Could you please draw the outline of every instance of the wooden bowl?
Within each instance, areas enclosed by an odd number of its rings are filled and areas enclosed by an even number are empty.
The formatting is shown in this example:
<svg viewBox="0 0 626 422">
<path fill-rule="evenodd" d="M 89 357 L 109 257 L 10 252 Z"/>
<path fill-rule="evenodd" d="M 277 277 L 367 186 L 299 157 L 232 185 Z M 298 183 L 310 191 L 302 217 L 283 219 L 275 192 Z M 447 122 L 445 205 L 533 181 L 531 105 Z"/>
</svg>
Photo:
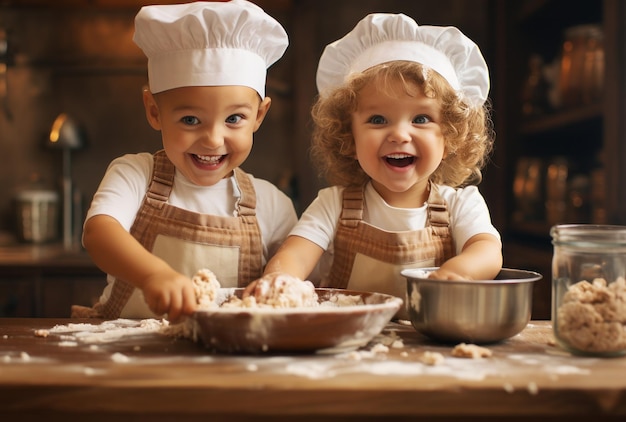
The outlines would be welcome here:
<svg viewBox="0 0 626 422">
<path fill-rule="evenodd" d="M 219 308 L 198 311 L 194 314 L 199 336 L 206 347 L 218 352 L 233 353 L 310 352 L 332 353 L 353 350 L 366 345 L 374 336 L 380 333 L 402 305 L 402 300 L 394 296 L 377 293 L 351 291 L 342 289 L 320 289 L 315 289 L 321 303 L 339 294 L 360 296 L 365 305 L 341 306 L 330 306 L 291 308 Z M 232 294 L 242 297 L 243 289 L 232 289 Z"/>
</svg>

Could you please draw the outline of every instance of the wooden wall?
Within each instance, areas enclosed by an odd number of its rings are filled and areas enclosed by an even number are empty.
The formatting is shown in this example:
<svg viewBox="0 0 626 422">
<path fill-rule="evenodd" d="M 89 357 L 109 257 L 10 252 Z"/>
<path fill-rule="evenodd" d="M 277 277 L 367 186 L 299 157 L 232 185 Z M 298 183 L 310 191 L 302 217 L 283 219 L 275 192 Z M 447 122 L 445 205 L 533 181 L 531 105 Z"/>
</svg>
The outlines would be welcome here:
<svg viewBox="0 0 626 422">
<path fill-rule="evenodd" d="M 3 193 L 0 197 L 0 231 L 10 236 L 14 231 L 13 200 L 16 191 L 36 179 L 49 188 L 60 190 L 61 158 L 59 151 L 48 150 L 43 146 L 53 121 L 59 113 L 66 112 L 84 126 L 88 141 L 87 147 L 72 154 L 74 180 L 87 207 L 109 162 L 121 154 L 160 149 L 160 136 L 147 125 L 141 100 L 141 88 L 146 82 L 145 60 L 140 50 L 132 43 L 133 18 L 143 1 L 121 0 L 105 7 L 104 2 L 81 0 L 62 0 L 58 2 L 13 0 L 0 4 L 0 27 L 7 31 L 11 57 L 8 69 L 8 95 L 0 99 L 0 152 L 3 156 L 0 177 Z M 287 54 L 269 70 L 268 93 L 273 99 L 272 110 L 256 136 L 253 151 L 244 167 L 255 175 L 280 185 L 293 195 L 300 210 L 307 205 L 323 183 L 317 179 L 307 156 L 310 129 L 308 115 L 316 90 L 314 81 L 318 58 L 326 44 L 342 36 L 368 13 L 378 11 L 403 12 L 415 18 L 419 24 L 456 25 L 480 45 L 488 59 L 491 54 L 487 0 L 441 0 L 437 2 L 416 0 L 267 0 L 259 2 L 287 28 L 291 42 Z"/>
</svg>

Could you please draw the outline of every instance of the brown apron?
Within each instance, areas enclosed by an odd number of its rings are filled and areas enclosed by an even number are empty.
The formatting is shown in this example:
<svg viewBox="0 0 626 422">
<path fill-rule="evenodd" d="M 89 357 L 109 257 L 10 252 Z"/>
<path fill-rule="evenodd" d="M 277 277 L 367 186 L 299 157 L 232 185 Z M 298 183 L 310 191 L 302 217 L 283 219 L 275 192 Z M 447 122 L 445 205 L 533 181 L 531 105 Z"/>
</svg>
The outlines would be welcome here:
<svg viewBox="0 0 626 422">
<path fill-rule="evenodd" d="M 223 287 L 243 287 L 262 275 L 262 238 L 256 216 L 256 194 L 251 178 L 239 168 L 234 168 L 234 177 L 241 193 L 236 209 L 236 216 L 228 217 L 200 214 L 173 206 L 167 202 L 173 187 L 175 168 L 162 150 L 154 154 L 154 167 L 151 183 L 130 232 L 144 247 L 167 262 L 176 270 L 190 277 L 200 268 L 208 268 L 213 271 Z M 72 307 L 72 316 L 92 316 L 113 319 L 122 316 L 130 318 L 143 318 L 152 316 L 140 291 L 127 281 L 117 279 L 114 283 L 108 300 L 104 303 L 97 303 L 92 310 L 76 306 Z M 127 305 L 135 310 L 123 312 Z"/>
<path fill-rule="evenodd" d="M 438 266 L 454 255 L 453 246 L 449 225 L 450 221 L 446 203 L 439 193 L 437 185 L 431 183 L 427 207 L 428 216 L 425 228 L 420 230 L 399 232 L 389 232 L 373 226 L 363 221 L 364 199 L 364 187 L 349 187 L 343 191 L 343 207 L 334 241 L 334 257 L 330 272 L 326 278 L 321 281 L 320 287 L 344 288 L 359 291 L 372 291 L 394 295 L 406 301 L 406 278 L 401 275 L 400 270 L 407 268 L 420 268 Z M 399 318 L 407 318 L 406 308 L 397 313 Z"/>
</svg>

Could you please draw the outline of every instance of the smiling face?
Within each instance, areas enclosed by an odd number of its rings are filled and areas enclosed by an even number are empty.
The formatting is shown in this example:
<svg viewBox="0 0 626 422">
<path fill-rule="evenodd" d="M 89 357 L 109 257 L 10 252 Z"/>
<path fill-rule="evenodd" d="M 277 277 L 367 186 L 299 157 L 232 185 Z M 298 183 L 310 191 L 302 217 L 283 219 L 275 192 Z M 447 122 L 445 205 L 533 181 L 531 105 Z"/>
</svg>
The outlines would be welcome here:
<svg viewBox="0 0 626 422">
<path fill-rule="evenodd" d="M 202 186 L 210 186 L 231 175 L 233 170 L 244 162 L 251 151 L 253 140 L 253 134 L 260 126 L 270 106 L 271 100 L 266 97 L 262 102 L 254 89 L 242 86 L 179 87 L 154 95 L 144 90 L 144 103 L 148 120 L 153 128 L 161 131 L 163 146 L 168 157 L 176 167 L 189 181 Z"/>
<path fill-rule="evenodd" d="M 395 207 L 419 207 L 427 198 L 428 194 L 427 190 L 429 177 L 438 167 L 445 154 L 445 143 L 440 124 L 441 120 L 440 102 L 436 99 L 426 97 L 420 88 L 409 82 L 410 93 L 400 81 L 390 82 L 384 89 L 376 80 L 371 80 L 359 91 L 356 111 L 352 115 L 352 129 L 356 150 L 356 158 L 364 171 L 371 177 L 373 186 L 386 202 Z"/>
</svg>

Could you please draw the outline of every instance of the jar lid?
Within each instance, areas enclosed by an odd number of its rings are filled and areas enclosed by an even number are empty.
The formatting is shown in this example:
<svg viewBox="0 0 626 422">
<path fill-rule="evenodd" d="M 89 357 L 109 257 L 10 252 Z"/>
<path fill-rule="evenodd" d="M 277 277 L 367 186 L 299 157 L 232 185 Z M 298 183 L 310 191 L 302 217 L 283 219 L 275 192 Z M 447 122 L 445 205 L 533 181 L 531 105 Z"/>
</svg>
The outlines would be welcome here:
<svg viewBox="0 0 626 422">
<path fill-rule="evenodd" d="M 590 246 L 592 243 L 601 244 L 611 243 L 626 246 L 626 226 L 616 225 L 586 224 L 564 224 L 551 227 L 550 233 L 554 244 L 561 244 L 565 243 L 576 244 L 583 244 Z"/>
<path fill-rule="evenodd" d="M 565 38 L 568 39 L 581 37 L 582 38 L 588 39 L 592 38 L 601 39 L 603 38 L 603 31 L 602 27 L 598 24 L 584 24 L 570 27 L 565 30 Z"/>
</svg>

